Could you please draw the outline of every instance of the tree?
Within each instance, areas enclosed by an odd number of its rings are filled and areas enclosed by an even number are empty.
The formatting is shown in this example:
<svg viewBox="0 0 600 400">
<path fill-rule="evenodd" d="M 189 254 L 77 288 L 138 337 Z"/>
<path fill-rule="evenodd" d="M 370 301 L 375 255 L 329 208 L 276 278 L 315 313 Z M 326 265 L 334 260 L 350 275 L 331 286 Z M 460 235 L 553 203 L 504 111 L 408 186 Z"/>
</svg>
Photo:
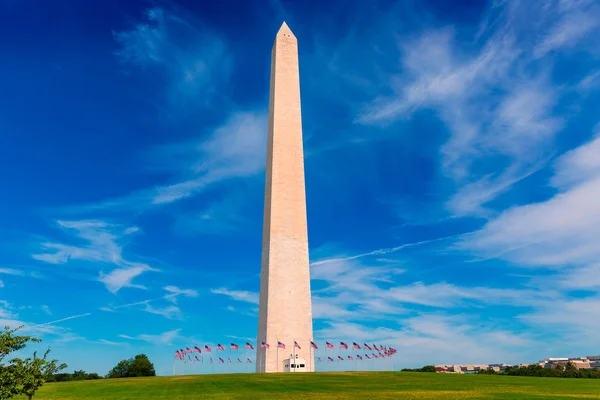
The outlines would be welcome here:
<svg viewBox="0 0 600 400">
<path fill-rule="evenodd" d="M 46 359 L 51 349 L 48 349 L 44 354 L 42 358 L 37 357 L 37 352 L 34 352 L 32 358 L 20 359 L 16 358 L 10 361 L 16 367 L 17 373 L 17 381 L 20 388 L 20 393 L 26 395 L 31 400 L 35 393 L 45 382 L 50 376 L 67 367 L 67 365 L 65 364 L 58 365 L 58 360 L 53 360 L 49 361 Z"/>
<path fill-rule="evenodd" d="M 2 365 L 2 361 L 10 354 L 24 348 L 28 342 L 39 342 L 41 340 L 27 336 L 18 336 L 13 334 L 23 327 L 22 326 L 12 330 L 7 326 L 5 326 L 3 331 L 0 331 L 0 400 L 9 399 L 20 393 L 17 383 L 18 378 L 17 369 L 14 365 Z"/>
<path fill-rule="evenodd" d="M 0 400 L 5 400 L 10 399 L 15 396 L 19 394 L 17 383 L 17 378 L 16 369 L 14 365 L 4 366 L 0 365 Z"/>
<path fill-rule="evenodd" d="M 435 366 L 433 365 L 426 365 L 428 366 L 424 366 L 421 370 L 423 372 L 436 372 Z"/>
<path fill-rule="evenodd" d="M 47 356 L 51 350 L 48 349 L 42 358 L 37 357 L 37 353 L 35 351 L 32 358 L 23 359 L 15 358 L 9 361 L 9 365 L 0 365 L 0 400 L 10 399 L 16 395 L 23 394 L 27 396 L 31 399 L 35 393 L 51 375 L 62 369 L 67 368 L 65 364 L 58 365 L 58 360 L 47 361 Z M 23 349 L 29 342 L 38 343 L 42 340 L 28 336 L 14 335 L 22 326 L 12 330 L 7 326 L 0 333 L 0 362 L 4 360 L 10 353 Z"/>
<path fill-rule="evenodd" d="M 16 336 L 13 334 L 23 327 L 23 326 L 11 330 L 8 326 L 4 326 L 4 331 L 0 331 L 0 364 L 6 356 L 11 353 L 22 349 L 26 346 L 28 342 L 32 342 L 36 343 L 41 342 L 41 340 L 28 336 Z"/>
<path fill-rule="evenodd" d="M 132 362 L 132 358 L 127 360 L 123 360 L 118 363 L 114 368 L 110 370 L 106 377 L 109 378 L 124 378 L 130 376 L 128 375 L 129 371 L 129 368 Z"/>
<path fill-rule="evenodd" d="M 153 365 L 145 354 L 140 354 L 135 356 L 135 358 L 120 361 L 114 368 L 110 370 L 106 377 L 111 378 L 138 377 L 145 376 L 156 376 L 155 370 Z"/>
<path fill-rule="evenodd" d="M 83 370 L 75 370 L 72 375 L 72 380 L 83 380 L 87 379 L 87 375 L 89 375 Z"/>
<path fill-rule="evenodd" d="M 155 370 L 153 365 L 145 354 L 136 355 L 134 359 L 130 365 L 128 376 L 131 377 L 152 376 L 156 376 Z"/>
</svg>

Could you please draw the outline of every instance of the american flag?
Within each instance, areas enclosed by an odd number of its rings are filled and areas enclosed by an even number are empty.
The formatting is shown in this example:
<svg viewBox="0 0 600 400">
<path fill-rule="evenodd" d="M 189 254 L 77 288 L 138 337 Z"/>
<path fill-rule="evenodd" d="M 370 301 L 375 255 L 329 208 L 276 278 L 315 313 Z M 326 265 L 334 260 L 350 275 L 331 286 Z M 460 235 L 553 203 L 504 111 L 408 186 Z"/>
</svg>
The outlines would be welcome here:
<svg viewBox="0 0 600 400">
<path fill-rule="evenodd" d="M 219 362 L 224 363 L 225 361 L 221 358 L 219 356 Z"/>
<path fill-rule="evenodd" d="M 230 358 L 228 358 L 228 363 L 231 363 L 232 362 Z"/>
<path fill-rule="evenodd" d="M 365 358 L 367 359 L 371 359 L 371 357 L 369 355 L 365 354 Z"/>
<path fill-rule="evenodd" d="M 360 345 L 355 342 L 353 342 L 353 348 L 356 349 L 361 349 Z"/>
<path fill-rule="evenodd" d="M 285 349 L 286 348 L 284 343 L 283 343 L 279 341 L 276 343 L 278 343 L 277 346 L 279 348 Z"/>
<path fill-rule="evenodd" d="M 194 351 L 198 353 L 202 353 L 201 349 L 199 347 L 195 346 L 194 347 Z"/>
<path fill-rule="evenodd" d="M 176 351 L 175 356 L 179 359 L 183 359 L 183 355 L 178 351 L 180 350 Z"/>
<path fill-rule="evenodd" d="M 247 362 L 248 363 L 252 363 L 252 362 L 248 357 Z"/>
<path fill-rule="evenodd" d="M 317 349 L 318 349 L 318 347 L 312 340 L 310 343 L 312 348 Z"/>
<path fill-rule="evenodd" d="M 342 342 L 340 342 L 340 348 L 348 349 L 348 345 L 346 343 Z"/>
<path fill-rule="evenodd" d="M 372 354 L 373 358 L 377 359 L 379 357 L 375 354 Z"/>
<path fill-rule="evenodd" d="M 191 361 L 193 360 L 191 358 L 188 354 L 188 360 Z"/>
<path fill-rule="evenodd" d="M 261 344 L 261 348 L 269 349 L 270 345 L 266 343 L 263 341 Z"/>
<path fill-rule="evenodd" d="M 383 358 L 384 356 L 384 354 L 383 356 L 381 352 L 378 354 L 380 355 L 378 356 Z"/>
<path fill-rule="evenodd" d="M 193 352 L 188 346 L 186 349 L 186 353 L 192 353 Z"/>
<path fill-rule="evenodd" d="M 372 348 L 368 345 L 365 343 L 364 344 L 364 348 L 370 350 L 372 350 Z"/>
<path fill-rule="evenodd" d="M 237 359 L 238 363 L 243 363 L 239 358 Z"/>
<path fill-rule="evenodd" d="M 328 348 L 333 349 L 334 347 L 334 345 L 328 342 L 326 342 L 326 348 Z"/>
<path fill-rule="evenodd" d="M 247 342 L 246 341 L 245 348 L 248 349 L 252 349 L 252 350 L 254 349 L 253 345 Z"/>
<path fill-rule="evenodd" d="M 239 350 L 239 346 L 238 345 L 234 343 L 230 343 L 230 350 Z"/>
<path fill-rule="evenodd" d="M 328 357 L 328 361 L 333 362 L 334 361 L 332 357 Z"/>
<path fill-rule="evenodd" d="M 358 355 L 357 354 L 357 359 L 360 360 L 364 359 L 361 357 L 363 356 Z"/>
<path fill-rule="evenodd" d="M 300 349 L 301 349 L 300 345 L 295 341 L 294 342 L 294 347 Z"/>
<path fill-rule="evenodd" d="M 218 344 L 217 347 L 217 351 L 222 350 L 220 351 L 225 351 L 224 345 L 223 347 L 221 344 Z"/>
<path fill-rule="evenodd" d="M 374 350 L 379 351 L 379 348 L 375 345 L 373 345 Z"/>
<path fill-rule="evenodd" d="M 318 362 L 322 362 L 322 360 L 319 356 L 318 358 Z"/>
<path fill-rule="evenodd" d="M 353 360 L 353 357 L 352 356 L 348 356 L 348 360 Z"/>
<path fill-rule="evenodd" d="M 338 356 L 338 359 L 341 361 L 345 360 L 340 356 Z"/>
<path fill-rule="evenodd" d="M 199 356 L 195 356 L 195 361 L 199 361 L 198 362 L 201 360 L 197 357 Z"/>
<path fill-rule="evenodd" d="M 211 348 L 209 346 L 205 345 L 204 347 L 204 351 L 207 352 L 211 352 Z"/>
</svg>

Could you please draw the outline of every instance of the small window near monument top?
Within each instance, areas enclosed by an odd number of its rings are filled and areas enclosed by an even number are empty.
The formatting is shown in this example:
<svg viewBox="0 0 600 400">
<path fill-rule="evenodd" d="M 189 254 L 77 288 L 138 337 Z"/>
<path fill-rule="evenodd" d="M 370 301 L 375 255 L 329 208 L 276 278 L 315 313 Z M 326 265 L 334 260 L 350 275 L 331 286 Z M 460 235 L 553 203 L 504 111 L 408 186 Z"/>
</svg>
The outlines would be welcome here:
<svg viewBox="0 0 600 400">
<path fill-rule="evenodd" d="M 302 368 L 306 366 L 304 364 L 300 364 L 299 367 Z"/>
</svg>

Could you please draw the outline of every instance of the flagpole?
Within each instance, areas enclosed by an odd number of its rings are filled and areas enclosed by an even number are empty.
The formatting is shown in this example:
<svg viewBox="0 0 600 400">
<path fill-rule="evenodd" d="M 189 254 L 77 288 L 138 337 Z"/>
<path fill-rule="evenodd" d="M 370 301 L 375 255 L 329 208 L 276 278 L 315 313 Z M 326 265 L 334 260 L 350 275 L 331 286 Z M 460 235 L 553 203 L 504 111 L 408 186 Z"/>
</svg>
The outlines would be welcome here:
<svg viewBox="0 0 600 400">
<path fill-rule="evenodd" d="M 244 373 L 247 373 L 247 366 L 246 351 L 246 347 L 244 344 L 244 358 L 243 356 L 245 366 L 244 371 Z"/>
<path fill-rule="evenodd" d="M 294 342 L 293 347 L 293 358 L 294 372 L 296 372 L 296 359 L 295 354 L 296 342 L 294 337 L 293 342 Z"/>
<path fill-rule="evenodd" d="M 313 351 L 312 341 L 311 339 L 309 346 L 309 355 L 310 359 L 309 360 L 310 362 L 309 369 L 310 367 L 309 372 L 314 372 L 314 370 L 312 368 L 312 363 L 313 359 L 312 355 Z"/>
<path fill-rule="evenodd" d="M 328 361 L 327 350 L 327 343 L 326 341 L 325 348 L 325 362 L 327 366 Z M 329 369 L 326 367 L 325 370 Z"/>
<path fill-rule="evenodd" d="M 278 366 L 279 368 L 278 360 L 278 356 L 279 342 L 277 338 L 277 342 L 276 359 L 276 372 L 278 372 Z"/>
</svg>

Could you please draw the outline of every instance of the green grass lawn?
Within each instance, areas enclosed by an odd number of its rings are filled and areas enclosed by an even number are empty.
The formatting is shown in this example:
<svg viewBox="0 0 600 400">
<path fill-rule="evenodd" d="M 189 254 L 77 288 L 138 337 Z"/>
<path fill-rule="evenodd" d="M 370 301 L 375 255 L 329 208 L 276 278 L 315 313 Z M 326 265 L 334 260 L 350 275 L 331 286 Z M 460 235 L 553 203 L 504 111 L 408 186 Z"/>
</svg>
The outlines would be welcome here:
<svg viewBox="0 0 600 400">
<path fill-rule="evenodd" d="M 463 375 L 423 373 L 374 372 L 354 372 L 350 373 L 201 375 L 185 376 L 117 379 L 90 381 L 48 383 L 41 388 L 34 399 L 39 400 L 61 399 L 68 400 L 82 399 L 99 400 L 155 399 L 183 400 L 200 399 L 254 399 L 258 400 L 313 399 L 487 399 L 600 399 L 600 380 L 586 379 L 540 378 L 480 375 Z"/>
</svg>

